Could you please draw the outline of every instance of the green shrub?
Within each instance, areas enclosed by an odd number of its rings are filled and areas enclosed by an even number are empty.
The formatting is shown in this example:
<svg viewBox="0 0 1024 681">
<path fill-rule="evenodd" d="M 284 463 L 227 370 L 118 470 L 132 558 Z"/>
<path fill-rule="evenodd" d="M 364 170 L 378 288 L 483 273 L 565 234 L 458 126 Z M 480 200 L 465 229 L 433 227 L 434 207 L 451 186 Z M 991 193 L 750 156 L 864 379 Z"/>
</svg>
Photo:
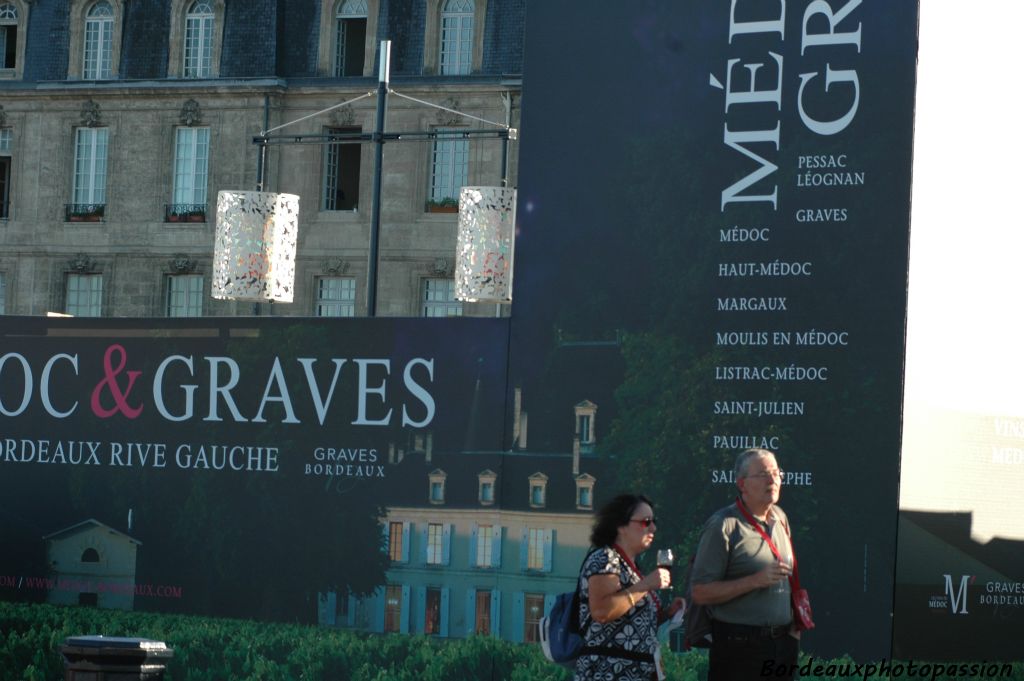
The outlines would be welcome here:
<svg viewBox="0 0 1024 681">
<path fill-rule="evenodd" d="M 537 645 L 521 645 L 486 637 L 447 640 L 419 635 L 380 635 L 318 627 L 174 615 L 124 612 L 91 608 L 20 604 L 0 602 L 0 681 L 52 681 L 63 677 L 63 663 L 58 650 L 68 637 L 95 634 L 149 638 L 164 641 L 176 651 L 167 668 L 166 681 L 549 681 L 571 681 L 569 669 L 545 661 Z M 705 681 L 707 673 L 707 655 L 701 650 L 682 654 L 665 654 L 666 668 L 671 681 Z M 1024 681 L 1024 663 L 1014 663 L 1012 676 L 997 678 Z M 854 665 L 850 658 L 829 661 L 814 659 L 816 665 Z M 850 679 L 850 667 L 843 676 L 838 666 L 835 676 L 808 676 L 815 679 Z M 981 676 L 943 676 L 948 681 L 963 681 Z M 880 674 L 868 679 L 883 679 Z"/>
</svg>

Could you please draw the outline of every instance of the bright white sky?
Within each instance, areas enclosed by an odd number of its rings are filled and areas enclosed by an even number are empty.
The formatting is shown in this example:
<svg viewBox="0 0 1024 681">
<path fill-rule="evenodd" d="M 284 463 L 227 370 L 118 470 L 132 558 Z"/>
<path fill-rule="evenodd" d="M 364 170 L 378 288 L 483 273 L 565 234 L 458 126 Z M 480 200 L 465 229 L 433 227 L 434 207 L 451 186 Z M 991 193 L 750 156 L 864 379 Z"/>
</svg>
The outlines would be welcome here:
<svg viewBox="0 0 1024 681">
<path fill-rule="evenodd" d="M 970 6 L 942 0 L 923 0 L 920 11 L 920 44 L 914 150 L 907 367 L 907 399 L 935 400 L 943 406 L 1024 416 L 1024 310 L 1021 305 L 1024 288 L 1024 215 L 1019 207 L 1024 189 L 1024 138 L 1019 130 L 1024 99 L 1019 69 L 1020 28 L 1024 23 L 1024 4 L 1019 0 L 983 0 Z"/>
<path fill-rule="evenodd" d="M 1024 526 L 1006 526 L 1007 518 L 1024 518 L 1024 504 L 1019 491 L 1024 465 L 994 465 L 988 438 L 993 431 L 962 432 L 959 444 L 934 408 L 1024 418 L 1024 217 L 1019 207 L 1024 194 L 1024 137 L 1020 133 L 1022 81 L 1019 74 L 1020 27 L 1024 25 L 1024 3 L 1019 0 L 982 0 L 968 5 L 944 0 L 922 0 L 920 11 L 920 44 L 914 151 L 905 406 L 906 416 L 900 503 L 911 508 L 974 510 L 977 537 L 1024 535 Z M 1013 484 L 1006 497 L 997 493 L 1002 483 Z M 987 508 L 986 495 L 1003 508 Z M 1024 448 L 1024 442 L 1002 442 Z M 934 440 L 943 429 L 943 443 Z M 964 485 L 968 477 L 978 484 Z"/>
</svg>

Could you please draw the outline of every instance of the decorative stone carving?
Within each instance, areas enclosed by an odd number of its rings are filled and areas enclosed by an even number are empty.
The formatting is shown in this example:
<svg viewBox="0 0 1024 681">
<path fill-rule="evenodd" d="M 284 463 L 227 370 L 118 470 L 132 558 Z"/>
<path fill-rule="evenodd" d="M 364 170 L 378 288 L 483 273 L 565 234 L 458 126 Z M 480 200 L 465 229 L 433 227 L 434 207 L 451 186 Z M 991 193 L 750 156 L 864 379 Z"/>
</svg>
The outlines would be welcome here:
<svg viewBox="0 0 1024 681">
<path fill-rule="evenodd" d="M 96 267 L 96 263 L 85 253 L 78 253 L 75 257 L 68 261 L 68 266 L 70 271 L 80 273 L 87 273 L 95 271 Z"/>
<path fill-rule="evenodd" d="M 440 126 L 450 126 L 462 123 L 462 116 L 452 111 L 448 111 L 441 109 L 437 109 L 435 117 L 436 124 Z M 440 104 L 447 109 L 459 110 L 459 99 L 449 97 Z"/>
<path fill-rule="evenodd" d="M 346 105 L 332 111 L 330 118 L 332 127 L 351 127 L 355 126 L 356 120 L 354 108 L 349 105 Z"/>
<path fill-rule="evenodd" d="M 190 258 L 187 254 L 181 253 L 176 253 L 169 262 L 169 266 L 171 271 L 177 274 L 190 274 L 194 272 L 197 266 L 197 260 Z"/>
<path fill-rule="evenodd" d="M 442 277 L 450 277 L 454 271 L 454 265 L 451 259 L 447 258 L 436 258 L 432 266 L 432 272 L 435 276 Z"/>
<path fill-rule="evenodd" d="M 87 127 L 98 127 L 102 125 L 101 117 L 102 113 L 99 104 L 90 98 L 83 104 L 81 112 L 81 125 Z"/>
<path fill-rule="evenodd" d="M 349 268 L 349 263 L 341 258 L 328 258 L 323 261 L 322 266 L 323 273 L 334 276 L 338 276 L 346 273 Z"/>
<path fill-rule="evenodd" d="M 201 123 L 201 112 L 199 103 L 194 99 L 189 98 L 183 105 L 179 117 L 182 125 L 192 127 Z"/>
</svg>

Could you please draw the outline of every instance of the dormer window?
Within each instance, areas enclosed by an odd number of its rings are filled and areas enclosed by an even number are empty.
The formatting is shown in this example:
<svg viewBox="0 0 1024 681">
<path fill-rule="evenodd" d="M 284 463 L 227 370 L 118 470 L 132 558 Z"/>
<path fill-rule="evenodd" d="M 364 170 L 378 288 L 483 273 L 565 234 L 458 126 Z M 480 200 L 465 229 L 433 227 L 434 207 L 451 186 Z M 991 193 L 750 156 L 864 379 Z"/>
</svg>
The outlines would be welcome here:
<svg viewBox="0 0 1024 681">
<path fill-rule="evenodd" d="M 546 489 L 548 477 L 542 473 L 538 472 L 530 476 L 529 481 L 529 503 L 531 508 L 544 508 L 546 505 Z"/>
<path fill-rule="evenodd" d="M 592 476 L 588 474 L 583 474 L 576 477 L 576 506 L 578 510 L 589 510 L 593 509 L 593 489 L 596 479 Z"/>
<path fill-rule="evenodd" d="M 496 474 L 492 471 L 486 470 L 478 474 L 478 499 L 481 505 L 494 505 L 495 495 Z"/>
<path fill-rule="evenodd" d="M 97 563 L 101 560 L 98 552 L 95 548 L 86 548 L 81 557 L 81 563 Z"/>
<path fill-rule="evenodd" d="M 587 399 L 574 406 L 575 420 L 575 436 L 579 440 L 581 451 L 585 453 L 592 452 L 596 444 L 595 425 L 597 405 Z"/>
<path fill-rule="evenodd" d="M 441 504 L 445 503 L 445 495 L 446 473 L 440 469 L 436 469 L 429 474 L 429 500 L 431 504 Z"/>
</svg>

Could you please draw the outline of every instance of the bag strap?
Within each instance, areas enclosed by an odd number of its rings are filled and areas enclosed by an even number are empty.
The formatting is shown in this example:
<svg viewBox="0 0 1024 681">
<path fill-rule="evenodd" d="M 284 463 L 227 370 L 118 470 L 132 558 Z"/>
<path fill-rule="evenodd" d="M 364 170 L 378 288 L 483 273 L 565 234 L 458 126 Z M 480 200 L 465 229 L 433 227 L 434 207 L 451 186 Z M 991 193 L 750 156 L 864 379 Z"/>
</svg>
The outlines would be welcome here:
<svg viewBox="0 0 1024 681">
<path fill-rule="evenodd" d="M 739 497 L 736 497 L 736 506 L 744 517 L 755 529 L 761 536 L 769 547 L 776 559 L 781 562 L 781 557 L 779 552 L 772 540 L 761 525 L 744 506 Z M 788 577 L 792 591 L 800 589 L 796 556 L 793 547 L 788 525 L 780 521 L 786 532 L 789 541 L 792 559 L 792 572 Z"/>
</svg>

